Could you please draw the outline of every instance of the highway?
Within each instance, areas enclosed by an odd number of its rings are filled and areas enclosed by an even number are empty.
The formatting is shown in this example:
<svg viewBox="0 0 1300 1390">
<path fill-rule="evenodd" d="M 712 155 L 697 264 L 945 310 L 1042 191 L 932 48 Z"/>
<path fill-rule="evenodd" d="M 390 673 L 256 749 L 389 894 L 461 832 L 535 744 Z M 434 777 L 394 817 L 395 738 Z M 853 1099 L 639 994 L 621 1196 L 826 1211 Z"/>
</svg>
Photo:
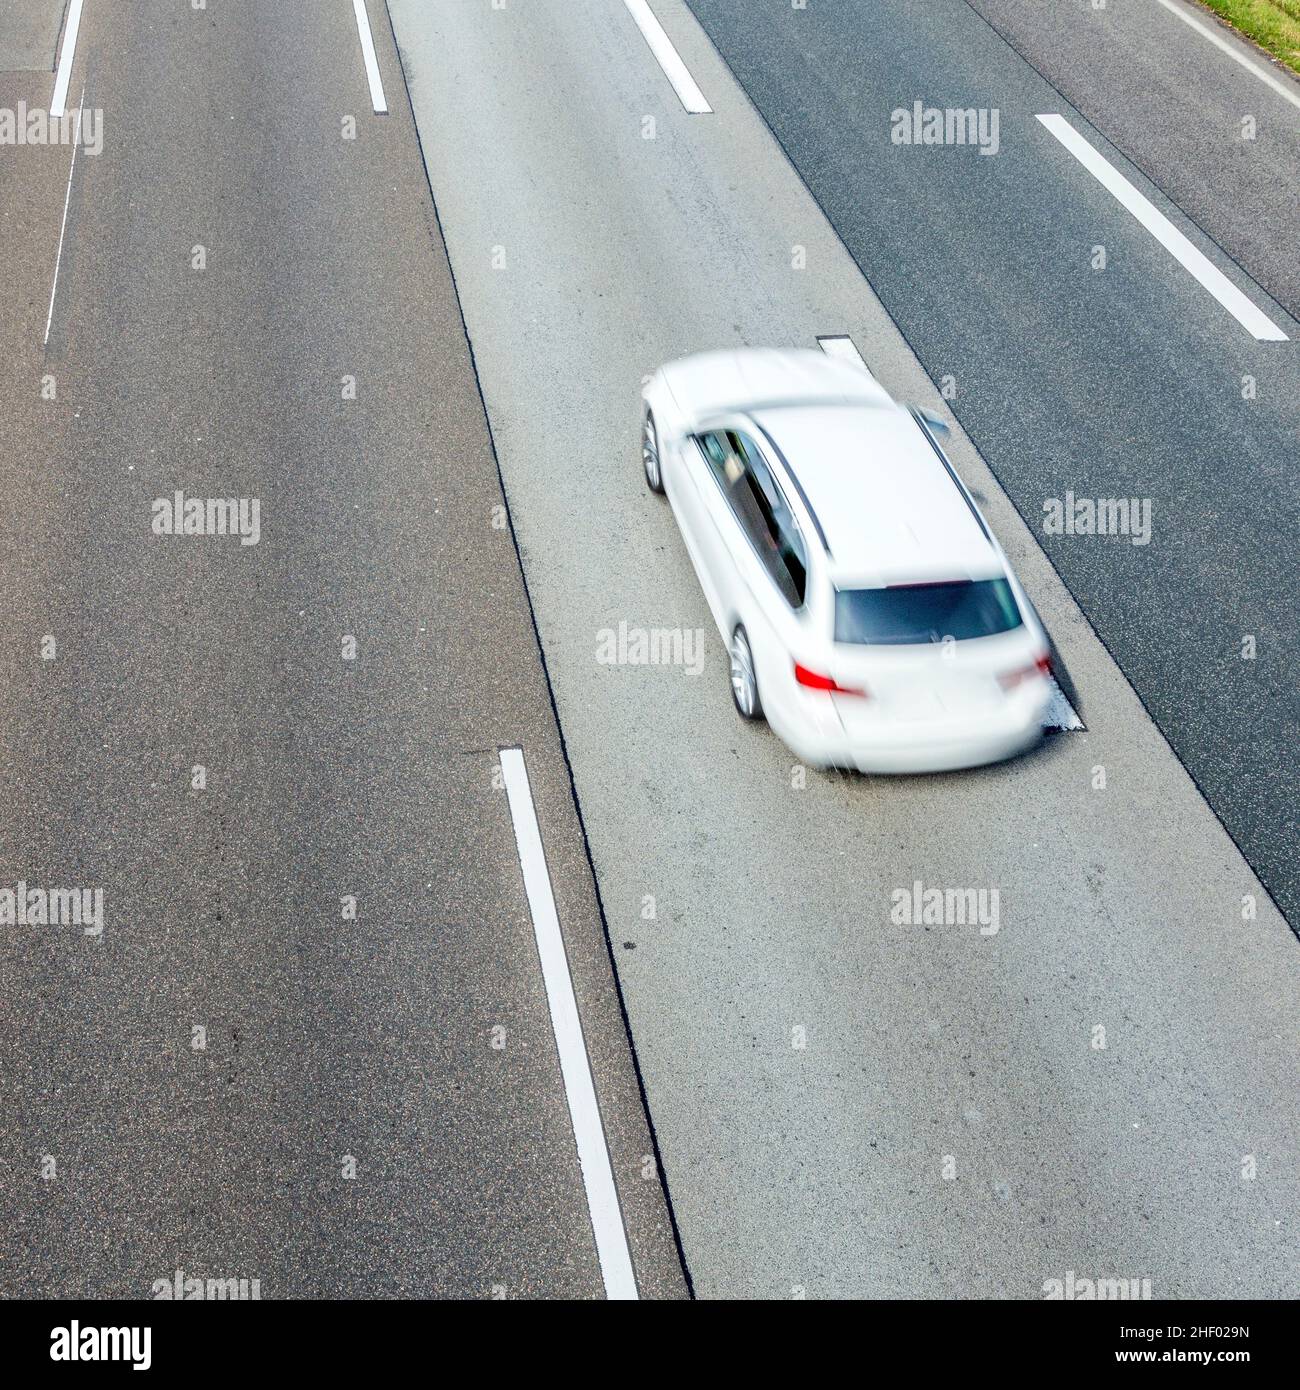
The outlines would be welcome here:
<svg viewBox="0 0 1300 1390">
<path fill-rule="evenodd" d="M 77 159 L 49 348 L 41 340 L 68 173 L 67 150 L 47 150 L 13 216 L 27 223 L 5 321 L 4 687 L 1 858 L 10 879 L 103 888 L 102 938 L 67 927 L 8 929 L 0 972 L 7 1007 L 1 1059 L 5 1293 L 140 1296 L 174 1273 L 259 1279 L 262 1296 L 593 1296 L 603 1291 L 506 796 L 493 780 L 501 746 L 523 748 L 543 830 L 645 1293 L 685 1291 L 660 1184 L 640 1178 L 649 1135 L 511 532 L 492 523 L 501 498 L 485 420 L 408 110 L 371 110 L 350 6 L 175 9 L 166 20 L 90 3 L 77 45 L 87 108 L 104 110 L 103 152 Z M 153 534 L 152 501 L 180 489 L 191 495 L 260 499 L 260 540 Z M 402 81 L 389 37 L 380 68 L 395 94 Z M 43 375 L 57 379 L 57 400 L 39 399 Z M 356 116 L 356 141 L 341 138 L 343 114 Z"/>
<path fill-rule="evenodd" d="M 1294 756 L 1300 704 L 1294 673 L 1300 657 L 1300 608 L 1293 579 L 1299 507 L 1284 458 L 1294 458 L 1300 378 L 1293 351 L 1244 332 L 1125 209 L 1046 135 L 1035 117 L 1085 102 L 1076 127 L 1119 160 L 1202 247 L 1215 248 L 1227 274 L 1242 268 L 1279 297 L 1267 312 L 1296 338 L 1297 258 L 1284 250 L 1300 243 L 1300 200 L 1285 195 L 1300 161 L 1300 109 L 1207 43 L 1157 4 L 1040 6 L 1021 0 L 978 0 L 974 7 L 915 0 L 871 8 L 833 1 L 782 19 L 797 28 L 799 65 L 780 61 L 789 41 L 778 26 L 719 0 L 693 0 L 695 10 L 933 380 L 955 382 L 954 410 L 1187 769 L 1287 915 L 1300 919 L 1300 761 Z M 1000 108 L 998 157 L 973 159 L 969 150 L 904 148 L 881 140 L 889 112 L 934 92 L 931 104 Z M 1151 542 L 1106 544 L 1043 532 L 1043 500 L 1073 496 L 1151 499 Z M 1242 636 L 1256 637 L 1254 661 L 1240 659 Z M 880 42 L 883 17 L 900 37 L 897 45 Z M 1242 138 L 1242 115 L 1254 116 L 1254 138 Z M 1094 248 L 1104 247 L 1107 268 L 1094 270 Z"/>
<path fill-rule="evenodd" d="M 83 3 L 74 47 L 56 0 L 13 0 L 0 11 L 0 109 L 47 104 L 65 51 L 70 106 L 102 114 L 102 147 L 0 146 L 0 587 L 0 890 L 30 883 L 102 890 L 103 929 L 0 921 L 0 1294 L 148 1298 L 175 1273 L 259 1280 L 261 1298 L 1035 1298 L 1065 1274 L 1151 1280 L 1155 1298 L 1295 1298 L 1300 1169 L 1300 879 L 1297 875 L 1297 204 L 1300 85 L 1244 49 L 1235 58 L 1171 12 L 1069 3 L 1055 26 L 1028 0 L 765 1 L 209 1 L 205 10 Z M 887 389 L 950 422 L 949 448 L 1052 635 L 1081 724 L 1019 760 L 965 773 L 877 779 L 801 768 L 769 730 L 736 719 L 724 652 L 673 519 L 639 471 L 639 387 L 662 361 L 714 347 L 813 347 L 846 336 Z M 1086 139 L 1237 292 L 1217 299 L 1040 119 L 1049 114 Z M 891 114 L 914 104 L 998 110 L 998 152 L 894 143 Z M 998 891 L 998 930 L 891 922 L 892 895 L 915 884 Z M 1147 499 L 1149 539 L 1047 533 L 1044 504 L 1064 497 Z M 176 495 L 257 500 L 258 535 L 160 535 L 151 519 Z M 603 636 L 620 628 L 702 634 L 701 661 L 660 667 L 602 660 Z"/>
</svg>

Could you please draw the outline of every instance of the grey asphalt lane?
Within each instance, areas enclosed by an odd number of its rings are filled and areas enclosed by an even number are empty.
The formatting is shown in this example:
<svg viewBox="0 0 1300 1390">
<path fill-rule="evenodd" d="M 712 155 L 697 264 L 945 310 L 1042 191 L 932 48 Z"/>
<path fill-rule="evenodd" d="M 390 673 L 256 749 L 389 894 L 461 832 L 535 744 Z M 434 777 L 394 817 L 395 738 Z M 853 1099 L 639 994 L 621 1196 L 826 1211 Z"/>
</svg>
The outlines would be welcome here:
<svg viewBox="0 0 1300 1390">
<path fill-rule="evenodd" d="M 818 334 L 847 333 L 894 394 L 945 411 L 933 381 L 684 3 L 653 4 L 714 114 L 687 116 L 624 5 L 575 0 L 494 9 L 391 0 L 390 7 L 495 441 L 688 1263 L 702 1296 L 1041 1296 L 1045 1280 L 1076 1274 L 1151 1278 L 1156 1297 L 1295 1294 L 1299 961 L 1290 931 L 959 424 L 951 448 L 1059 645 L 1080 692 L 1089 732 L 1053 737 L 1034 757 L 973 773 L 931 778 L 847 779 L 803 770 L 765 729 L 742 726 L 730 705 L 724 655 L 670 514 L 640 479 L 638 386 L 661 361 L 695 350 L 749 344 L 813 347 Z M 1100 203 L 1059 153 L 1032 165 L 979 158 L 989 195 L 1012 196 L 1012 169 L 1052 191 L 1023 237 L 1029 258 L 1043 226 L 1066 247 L 1102 218 L 1124 268 L 1112 293 L 1157 277 L 1172 320 L 1193 301 Z M 893 903 L 915 884 L 999 892 L 998 930 L 891 922 Z M 603 663 L 598 654 L 620 625 L 701 632 L 703 668 Z M 919 312 L 954 334 L 994 331 L 931 285 L 914 281 Z M 1184 336 L 1222 352 L 1225 381 L 1252 352 L 1227 337 L 1199 299 Z M 814 48 L 763 49 L 770 82 L 817 85 Z M 825 8 L 735 7 L 736 30 L 799 23 Z M 1058 381 L 1024 413 L 1083 409 L 1088 377 Z M 888 28 L 875 42 L 920 65 L 930 52 Z M 996 301 L 995 269 L 975 257 L 963 263 Z M 1059 309 L 1021 302 L 1023 333 Z M 936 40 L 936 61 L 956 61 L 958 34 Z M 1264 396 L 1260 426 L 1266 440 L 1279 407 Z M 1097 583 L 1118 552 L 1096 549 Z M 938 235 L 922 221 L 908 226 L 915 242 Z"/>
<path fill-rule="evenodd" d="M 385 14 L 371 4 L 390 116 L 372 114 L 351 4 L 115 7 L 90 0 L 71 88 L 105 116 L 103 153 L 77 158 L 49 347 L 42 340 L 71 160 L 69 149 L 4 149 L 3 216 L 12 258 L 0 299 L 0 489 L 0 883 L 103 891 L 102 938 L 73 925 L 0 924 L 0 1293 L 148 1297 L 156 1279 L 256 1278 L 262 1297 L 594 1297 L 603 1290 L 509 811 L 496 766 L 500 746 L 524 748 L 642 1295 L 686 1293 L 569 779 L 455 296 Z M 177 491 L 258 503 L 258 537 L 154 534 L 154 502 Z M 0 77 L 0 105 L 21 87 Z"/>
<path fill-rule="evenodd" d="M 768 5 L 746 12 L 715 0 L 690 4 L 934 382 L 952 380 L 952 407 L 1178 755 L 1293 925 L 1300 924 L 1298 728 L 1300 724 L 1300 598 L 1295 581 L 1299 509 L 1294 481 L 1300 381 L 1296 350 L 1300 327 L 1150 183 L 963 0 L 885 0 L 869 8 L 834 0 L 803 11 Z M 1060 111 L 1292 339 L 1287 343 L 1256 342 L 1035 118 Z M 1269 116 L 1263 138 L 1234 162 L 1250 165 L 1252 197 L 1282 209 L 1260 222 L 1276 231 L 1295 223 L 1296 145 L 1273 128 L 1298 114 L 1259 83 L 1251 108 Z M 894 144 L 892 112 L 928 106 L 999 110 L 999 150 Z M 1135 499 L 1152 510 L 1150 540 L 1046 533 L 1047 508 L 1071 499 Z M 1217 59 L 1227 90 L 1237 94 L 1250 77 L 1170 16 L 1167 41 L 1186 60 L 1189 79 Z M 1222 98 L 1208 78 L 1196 86 L 1206 125 L 1183 113 L 1204 147 L 1201 168 L 1224 139 Z M 1226 178 L 1203 194 L 1226 205 L 1239 180 Z M 1136 88 L 1152 85 L 1140 60 L 1127 80 Z M 1286 261 L 1293 237 L 1276 242 L 1273 255 Z"/>
<path fill-rule="evenodd" d="M 67 0 L 0 0 L 0 72 L 27 71 L 53 72 L 57 45 Z M 42 100 L 48 103 L 48 91 Z"/>
</svg>

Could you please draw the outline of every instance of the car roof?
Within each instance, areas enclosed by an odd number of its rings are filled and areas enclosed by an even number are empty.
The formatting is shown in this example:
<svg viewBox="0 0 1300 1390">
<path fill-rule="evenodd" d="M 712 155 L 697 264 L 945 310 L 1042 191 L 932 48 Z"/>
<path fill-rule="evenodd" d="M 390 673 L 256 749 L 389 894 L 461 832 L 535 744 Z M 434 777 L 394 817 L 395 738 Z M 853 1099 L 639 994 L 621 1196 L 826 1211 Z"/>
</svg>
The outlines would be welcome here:
<svg viewBox="0 0 1300 1390">
<path fill-rule="evenodd" d="M 828 550 L 833 582 L 866 585 L 998 577 L 1005 571 L 991 540 L 945 464 L 908 411 L 892 402 L 886 405 L 808 404 L 759 409 L 750 416 L 775 446 L 819 526 Z"/>
</svg>

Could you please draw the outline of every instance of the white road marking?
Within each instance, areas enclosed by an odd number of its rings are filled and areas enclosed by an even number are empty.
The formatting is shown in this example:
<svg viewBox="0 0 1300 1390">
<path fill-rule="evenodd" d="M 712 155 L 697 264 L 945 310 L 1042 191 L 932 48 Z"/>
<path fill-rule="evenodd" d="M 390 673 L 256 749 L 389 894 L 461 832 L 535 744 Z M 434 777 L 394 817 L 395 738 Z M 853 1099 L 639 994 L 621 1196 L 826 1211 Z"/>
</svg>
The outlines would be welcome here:
<svg viewBox="0 0 1300 1390">
<path fill-rule="evenodd" d="M 850 337 L 846 335 L 828 335 L 818 336 L 817 341 L 820 347 L 827 355 L 855 366 L 872 376 L 869 368 Z"/>
<path fill-rule="evenodd" d="M 382 114 L 387 113 L 386 100 L 379 71 L 365 0 L 353 0 L 354 11 L 362 49 L 365 68 L 374 112 Z"/>
<path fill-rule="evenodd" d="M 1234 60 L 1276 91 L 1280 96 L 1300 108 L 1300 95 L 1293 86 L 1263 70 L 1248 58 L 1231 42 L 1213 29 L 1202 23 L 1169 0 L 1159 0 L 1160 5 L 1203 36 Z"/>
<path fill-rule="evenodd" d="M 61 117 L 66 114 L 66 102 L 84 0 L 71 0 L 56 76 L 50 108 L 50 116 Z"/>
<path fill-rule="evenodd" d="M 624 0 L 627 9 L 640 29 L 650 48 L 688 113 L 697 114 L 711 113 L 712 109 L 646 0 Z"/>
<path fill-rule="evenodd" d="M 639 1295 L 569 969 L 523 753 L 520 748 L 502 748 L 500 759 L 516 840 L 578 1154 L 606 1294 L 609 1299 L 636 1300 Z"/>
<path fill-rule="evenodd" d="M 1288 336 L 1215 266 L 1140 192 L 1058 113 L 1040 114 L 1036 117 L 1055 137 L 1183 266 L 1215 298 L 1259 341 L 1288 341 Z"/>
<path fill-rule="evenodd" d="M 1046 731 L 1074 731 L 1083 730 L 1085 726 L 1053 676 L 1048 677 L 1052 693 L 1048 707 L 1043 717 L 1042 726 Z"/>
<path fill-rule="evenodd" d="M 84 83 L 78 107 L 76 125 L 73 142 L 73 151 L 62 219 L 48 313 L 43 345 L 47 345 L 50 334 L 63 247 L 70 203 L 70 198 L 79 140 L 80 127 L 82 120 L 82 103 L 84 99 Z"/>
</svg>

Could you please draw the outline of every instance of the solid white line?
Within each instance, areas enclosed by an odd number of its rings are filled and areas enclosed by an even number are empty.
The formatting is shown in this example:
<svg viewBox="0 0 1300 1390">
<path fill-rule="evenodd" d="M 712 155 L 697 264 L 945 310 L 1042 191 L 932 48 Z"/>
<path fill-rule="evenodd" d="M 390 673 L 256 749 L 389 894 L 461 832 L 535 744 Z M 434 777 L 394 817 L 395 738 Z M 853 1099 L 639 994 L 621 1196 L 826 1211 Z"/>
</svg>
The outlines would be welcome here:
<svg viewBox="0 0 1300 1390">
<path fill-rule="evenodd" d="M 83 5 L 83 0 L 71 0 L 50 108 L 50 116 L 61 117 L 66 114 L 65 107 Z"/>
<path fill-rule="evenodd" d="M 84 83 L 79 103 L 73 145 L 73 155 L 71 161 L 57 252 L 48 313 L 43 344 L 47 345 L 51 329 L 59 272 L 70 203 L 70 198 L 79 140 L 79 135 L 82 118 L 82 101 L 84 101 Z"/>
<path fill-rule="evenodd" d="M 846 335 L 818 336 L 817 341 L 822 350 L 829 356 L 848 363 L 871 375 L 869 368 L 850 337 Z"/>
<path fill-rule="evenodd" d="M 1263 70 L 1228 40 L 1213 29 L 1203 24 L 1168 0 L 1159 0 L 1160 5 L 1199 33 L 1234 60 L 1272 88 L 1280 95 L 1295 106 L 1300 107 L 1300 95 L 1293 86 Z"/>
<path fill-rule="evenodd" d="M 523 753 L 520 748 L 502 748 L 500 758 L 516 840 L 578 1154 L 606 1294 L 609 1299 L 638 1299 L 636 1282 L 557 913 Z"/>
<path fill-rule="evenodd" d="M 364 0 L 353 0 L 354 11 L 358 28 L 373 109 L 377 113 L 387 113 L 387 106 L 380 75 L 369 21 Z"/>
<path fill-rule="evenodd" d="M 1040 114 L 1036 117 L 1086 168 L 1183 266 L 1215 298 L 1259 341 L 1288 341 L 1287 335 L 1215 266 L 1141 193 L 1059 114 Z"/>
<path fill-rule="evenodd" d="M 712 109 L 646 0 L 624 0 L 627 9 L 640 29 L 650 48 L 688 113 L 699 114 L 711 113 Z"/>
</svg>

